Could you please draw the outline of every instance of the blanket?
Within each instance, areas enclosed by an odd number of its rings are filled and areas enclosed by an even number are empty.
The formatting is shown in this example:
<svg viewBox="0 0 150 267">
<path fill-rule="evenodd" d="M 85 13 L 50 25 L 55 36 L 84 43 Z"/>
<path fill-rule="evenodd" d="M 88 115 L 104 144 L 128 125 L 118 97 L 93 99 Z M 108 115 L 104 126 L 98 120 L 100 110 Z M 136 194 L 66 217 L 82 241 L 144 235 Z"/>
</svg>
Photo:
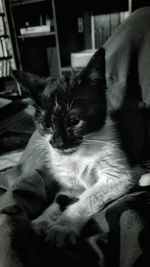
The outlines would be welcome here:
<svg viewBox="0 0 150 267">
<path fill-rule="evenodd" d="M 150 266 L 149 252 L 148 243 L 150 235 L 150 217 L 149 213 L 150 205 L 150 187 L 136 188 L 133 191 L 121 198 L 108 204 L 104 209 L 93 216 L 92 218 L 84 228 L 76 245 L 68 244 L 63 248 L 57 248 L 48 243 L 46 243 L 44 238 L 36 236 L 31 227 L 31 219 L 26 212 L 25 205 L 21 206 L 17 196 L 13 191 L 8 190 L 1 195 L 0 204 L 0 267 L 6 266 L 5 267 L 13 266 L 18 267 L 26 266 L 39 267 L 60 266 L 60 264 L 64 266 L 79 266 L 86 267 L 90 266 L 101 267 L 143 267 Z M 30 201 L 39 201 L 33 198 L 28 194 Z"/>
</svg>

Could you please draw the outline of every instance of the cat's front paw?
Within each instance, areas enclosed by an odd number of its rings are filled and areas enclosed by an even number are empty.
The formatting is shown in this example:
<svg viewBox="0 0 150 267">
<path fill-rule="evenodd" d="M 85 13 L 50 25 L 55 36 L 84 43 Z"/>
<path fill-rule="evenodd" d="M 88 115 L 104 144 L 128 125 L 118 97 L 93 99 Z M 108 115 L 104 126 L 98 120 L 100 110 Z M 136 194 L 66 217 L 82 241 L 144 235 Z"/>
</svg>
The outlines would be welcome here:
<svg viewBox="0 0 150 267">
<path fill-rule="evenodd" d="M 64 247 L 66 243 L 69 243 L 76 244 L 78 238 L 80 233 L 78 229 L 73 226 L 69 225 L 65 225 L 57 224 L 57 221 L 56 223 L 50 226 L 48 232 L 48 234 L 46 238 L 46 242 L 48 242 L 52 245 L 55 245 L 57 247 Z"/>
<path fill-rule="evenodd" d="M 59 208 L 59 205 L 56 203 L 54 203 L 48 207 L 40 216 L 33 220 L 32 219 L 31 226 L 32 228 L 36 234 L 36 235 L 41 236 L 47 236 L 48 231 L 49 227 L 49 225 L 51 225 L 60 217 L 62 212 L 61 211 Z"/>
<path fill-rule="evenodd" d="M 49 229 L 49 225 L 52 225 L 58 218 L 58 217 L 55 213 L 52 217 L 48 218 L 46 216 L 46 219 L 43 215 L 43 217 L 40 217 L 36 219 L 31 222 L 31 226 L 33 230 L 36 234 L 38 236 L 47 236 Z"/>
<path fill-rule="evenodd" d="M 47 234 L 48 225 L 46 221 L 39 221 L 35 219 L 35 221 L 34 219 L 31 223 L 31 226 L 35 234 L 40 237 L 45 237 Z"/>
</svg>

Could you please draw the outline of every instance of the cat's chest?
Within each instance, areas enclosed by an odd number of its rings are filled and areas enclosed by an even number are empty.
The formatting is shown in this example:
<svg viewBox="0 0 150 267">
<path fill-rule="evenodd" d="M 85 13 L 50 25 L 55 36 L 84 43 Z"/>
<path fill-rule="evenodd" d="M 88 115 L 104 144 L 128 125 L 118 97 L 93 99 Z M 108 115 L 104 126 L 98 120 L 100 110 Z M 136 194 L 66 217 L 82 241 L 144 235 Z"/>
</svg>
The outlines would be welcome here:
<svg viewBox="0 0 150 267">
<path fill-rule="evenodd" d="M 53 176 L 57 179 L 59 183 L 65 186 L 70 187 L 78 185 L 81 185 L 85 187 L 83 188 L 87 188 L 89 187 L 97 181 L 97 178 L 95 174 L 94 176 L 94 172 L 96 168 L 97 157 L 96 156 L 91 158 L 90 155 L 87 155 L 82 152 L 84 151 L 79 150 L 79 151 L 70 155 L 65 155 L 57 153 L 52 149 L 51 152 L 51 168 Z"/>
</svg>

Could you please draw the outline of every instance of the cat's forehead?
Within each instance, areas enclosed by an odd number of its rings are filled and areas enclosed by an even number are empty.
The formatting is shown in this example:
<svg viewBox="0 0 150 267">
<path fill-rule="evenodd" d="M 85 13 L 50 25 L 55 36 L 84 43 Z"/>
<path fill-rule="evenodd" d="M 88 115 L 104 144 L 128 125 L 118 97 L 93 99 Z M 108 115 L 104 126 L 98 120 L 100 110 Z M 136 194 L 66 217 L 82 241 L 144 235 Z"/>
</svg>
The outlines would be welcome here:
<svg viewBox="0 0 150 267">
<path fill-rule="evenodd" d="M 53 82 L 48 83 L 43 93 L 43 97 L 46 104 L 47 105 L 51 106 L 51 109 L 53 106 L 53 110 L 56 111 L 56 110 L 63 111 L 70 109 L 75 104 L 77 99 L 79 99 L 78 92 L 79 92 L 78 87 L 79 85 L 80 87 L 80 79 L 76 77 L 73 80 L 69 81 L 64 78 L 61 79 Z"/>
<path fill-rule="evenodd" d="M 50 81 L 49 82 L 46 86 L 43 92 L 43 94 L 45 97 L 49 97 L 54 98 L 56 94 L 59 95 L 61 91 L 61 93 L 63 93 L 67 91 L 68 85 L 65 80 L 66 79 L 62 79 L 58 80 Z"/>
</svg>

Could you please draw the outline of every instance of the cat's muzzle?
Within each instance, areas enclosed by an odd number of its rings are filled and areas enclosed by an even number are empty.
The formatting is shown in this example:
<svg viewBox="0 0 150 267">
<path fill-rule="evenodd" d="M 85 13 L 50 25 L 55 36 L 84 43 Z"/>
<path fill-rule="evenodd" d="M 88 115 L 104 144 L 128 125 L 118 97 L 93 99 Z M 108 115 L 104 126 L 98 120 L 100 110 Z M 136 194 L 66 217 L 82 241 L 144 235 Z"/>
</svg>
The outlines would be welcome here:
<svg viewBox="0 0 150 267">
<path fill-rule="evenodd" d="M 75 152 L 79 147 L 82 141 L 82 139 L 81 138 L 77 140 L 75 139 L 71 139 L 64 141 L 63 140 L 61 137 L 59 137 L 56 139 L 52 138 L 50 141 L 51 146 L 55 149 L 59 150 L 59 151 L 67 154 Z"/>
</svg>

